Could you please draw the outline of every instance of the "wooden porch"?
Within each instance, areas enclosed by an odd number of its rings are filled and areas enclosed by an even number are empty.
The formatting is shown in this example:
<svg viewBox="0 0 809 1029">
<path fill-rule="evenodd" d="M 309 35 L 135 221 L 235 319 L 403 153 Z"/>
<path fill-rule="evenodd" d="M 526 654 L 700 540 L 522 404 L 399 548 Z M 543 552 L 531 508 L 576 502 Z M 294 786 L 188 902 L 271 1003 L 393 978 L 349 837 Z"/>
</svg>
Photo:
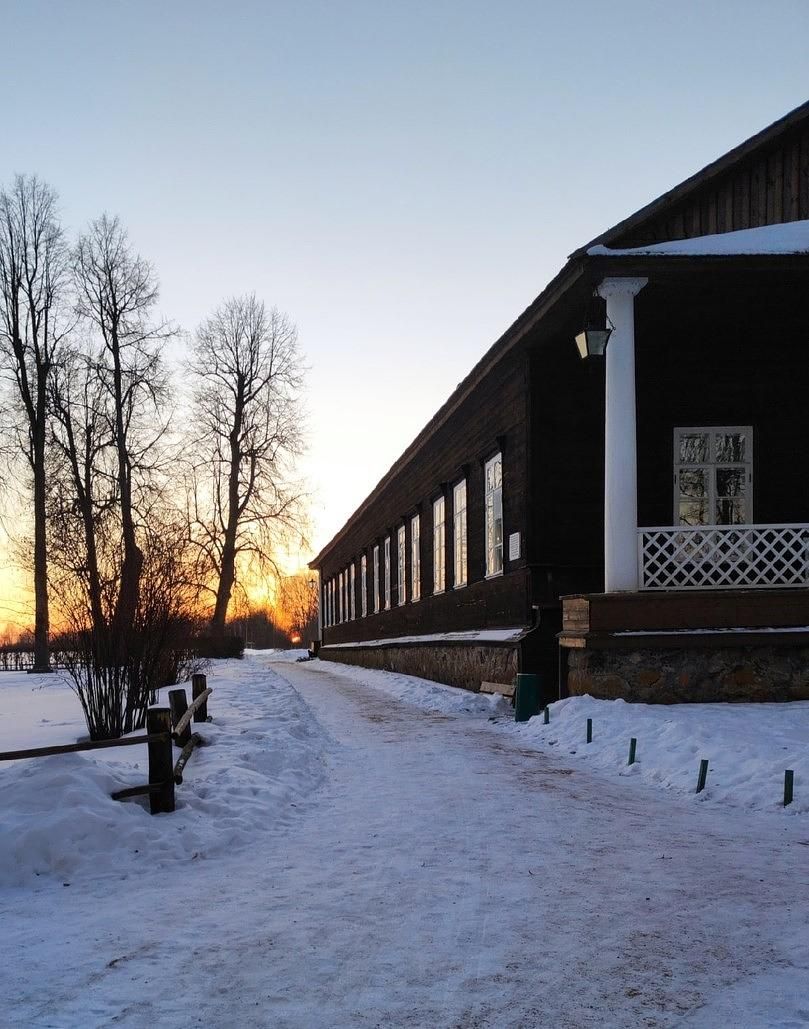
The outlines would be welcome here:
<svg viewBox="0 0 809 1029">
<path fill-rule="evenodd" d="M 562 598 L 563 610 L 562 631 L 559 636 L 560 646 L 569 649 L 628 649 L 713 647 L 777 645 L 801 646 L 809 644 L 809 589 L 729 590 L 638 592 L 572 595 Z"/>
</svg>

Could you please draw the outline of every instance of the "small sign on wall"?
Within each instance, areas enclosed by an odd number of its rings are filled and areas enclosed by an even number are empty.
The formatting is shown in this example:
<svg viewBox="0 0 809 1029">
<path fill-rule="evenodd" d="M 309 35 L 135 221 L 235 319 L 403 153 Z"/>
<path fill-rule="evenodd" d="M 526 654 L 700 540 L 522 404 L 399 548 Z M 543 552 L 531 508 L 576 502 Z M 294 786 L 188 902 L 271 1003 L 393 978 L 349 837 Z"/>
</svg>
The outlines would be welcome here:
<svg viewBox="0 0 809 1029">
<path fill-rule="evenodd" d="M 509 561 L 514 561 L 520 559 L 520 532 L 509 534 L 509 547 L 508 551 Z"/>
</svg>

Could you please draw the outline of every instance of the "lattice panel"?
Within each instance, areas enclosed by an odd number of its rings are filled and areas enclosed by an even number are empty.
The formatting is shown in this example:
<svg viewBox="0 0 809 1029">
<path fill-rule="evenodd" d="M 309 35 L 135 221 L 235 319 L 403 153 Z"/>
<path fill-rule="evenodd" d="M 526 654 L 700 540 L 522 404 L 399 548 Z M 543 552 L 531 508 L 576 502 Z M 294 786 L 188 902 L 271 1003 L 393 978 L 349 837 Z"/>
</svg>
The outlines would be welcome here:
<svg viewBox="0 0 809 1029">
<path fill-rule="evenodd" d="M 809 587 L 809 524 L 793 525 L 763 525 L 654 528 L 638 530 L 641 589 L 654 590 L 795 587 Z"/>
</svg>

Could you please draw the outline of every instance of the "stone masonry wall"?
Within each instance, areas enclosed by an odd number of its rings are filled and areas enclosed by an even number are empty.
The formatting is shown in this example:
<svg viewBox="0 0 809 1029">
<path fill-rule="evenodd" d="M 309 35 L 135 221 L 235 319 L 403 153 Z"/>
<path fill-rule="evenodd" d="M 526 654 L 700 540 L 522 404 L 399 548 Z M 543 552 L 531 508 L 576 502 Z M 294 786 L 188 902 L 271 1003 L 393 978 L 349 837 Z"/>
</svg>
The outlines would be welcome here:
<svg viewBox="0 0 809 1029">
<path fill-rule="evenodd" d="M 422 645 L 355 648 L 334 648 L 322 647 L 319 652 L 319 658 L 365 667 L 393 671 L 425 678 L 478 692 L 482 681 L 511 684 L 517 673 L 517 647 L 476 645 Z"/>
<path fill-rule="evenodd" d="M 784 646 L 637 650 L 601 649 L 568 650 L 568 690 L 571 695 L 589 694 L 600 699 L 622 698 L 628 701 L 654 703 L 737 701 L 784 701 L 809 699 L 809 648 Z"/>
</svg>

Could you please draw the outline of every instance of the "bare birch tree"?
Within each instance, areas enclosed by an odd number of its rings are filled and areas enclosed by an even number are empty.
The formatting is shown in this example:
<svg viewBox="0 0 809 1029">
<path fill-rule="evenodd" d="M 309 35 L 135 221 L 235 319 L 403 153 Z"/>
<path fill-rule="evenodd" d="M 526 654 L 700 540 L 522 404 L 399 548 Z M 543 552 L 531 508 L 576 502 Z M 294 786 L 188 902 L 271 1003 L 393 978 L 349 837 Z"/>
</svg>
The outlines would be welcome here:
<svg viewBox="0 0 809 1029">
<path fill-rule="evenodd" d="M 34 667 L 38 672 L 50 670 L 48 646 L 49 622 L 47 532 L 46 506 L 47 500 L 46 448 L 48 427 L 48 385 L 67 326 L 62 309 L 67 281 L 67 248 L 58 216 L 56 192 L 34 176 L 17 176 L 9 189 L 0 191 L 0 348 L 3 370 L 10 379 L 20 416 L 17 426 L 17 442 L 29 465 L 33 482 L 34 519 L 33 560 L 35 606 Z"/>
<path fill-rule="evenodd" d="M 190 367 L 200 439 L 194 449 L 196 455 L 190 501 L 190 530 L 199 554 L 202 580 L 213 583 L 214 606 L 210 624 L 212 636 L 223 636 L 232 594 L 243 562 L 252 561 L 265 568 L 274 566 L 273 550 L 283 534 L 299 527 L 302 493 L 294 477 L 293 461 L 302 452 L 302 372 L 295 325 L 275 308 L 269 309 L 252 294 L 226 300 L 198 329 Z"/>
</svg>

